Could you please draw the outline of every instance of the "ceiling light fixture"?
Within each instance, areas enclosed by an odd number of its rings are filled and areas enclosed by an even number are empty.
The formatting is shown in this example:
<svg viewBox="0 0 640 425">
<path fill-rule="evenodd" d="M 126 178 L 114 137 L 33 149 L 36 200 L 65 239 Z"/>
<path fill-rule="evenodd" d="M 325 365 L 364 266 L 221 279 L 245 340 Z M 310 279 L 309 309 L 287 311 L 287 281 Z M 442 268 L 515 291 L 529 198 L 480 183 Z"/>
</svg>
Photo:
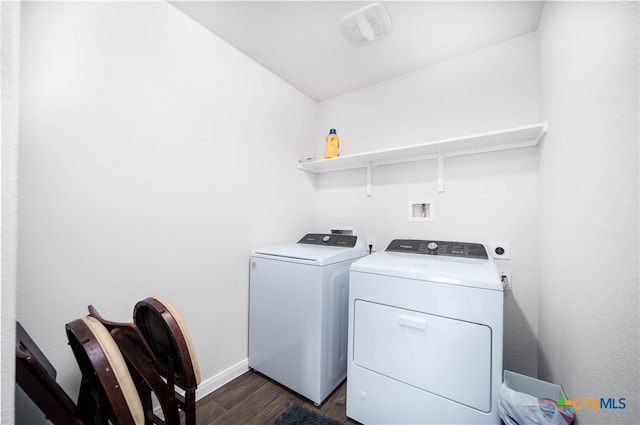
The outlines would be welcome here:
<svg viewBox="0 0 640 425">
<path fill-rule="evenodd" d="M 379 3 L 374 3 L 357 10 L 343 17 L 341 24 L 341 28 L 345 36 L 351 43 L 356 45 L 363 44 L 388 35 L 391 31 L 391 19 L 387 11 L 383 5 Z"/>
</svg>

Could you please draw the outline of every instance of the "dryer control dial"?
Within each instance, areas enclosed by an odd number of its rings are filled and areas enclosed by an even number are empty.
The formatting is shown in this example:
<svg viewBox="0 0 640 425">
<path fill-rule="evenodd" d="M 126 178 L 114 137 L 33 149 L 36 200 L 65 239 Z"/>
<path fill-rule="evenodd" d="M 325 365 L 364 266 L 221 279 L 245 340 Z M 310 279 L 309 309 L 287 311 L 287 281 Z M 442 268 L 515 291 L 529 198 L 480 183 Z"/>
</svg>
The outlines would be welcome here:
<svg viewBox="0 0 640 425">
<path fill-rule="evenodd" d="M 429 251 L 437 251 L 438 247 L 438 244 L 435 242 L 432 242 L 428 243 L 427 247 Z"/>
</svg>

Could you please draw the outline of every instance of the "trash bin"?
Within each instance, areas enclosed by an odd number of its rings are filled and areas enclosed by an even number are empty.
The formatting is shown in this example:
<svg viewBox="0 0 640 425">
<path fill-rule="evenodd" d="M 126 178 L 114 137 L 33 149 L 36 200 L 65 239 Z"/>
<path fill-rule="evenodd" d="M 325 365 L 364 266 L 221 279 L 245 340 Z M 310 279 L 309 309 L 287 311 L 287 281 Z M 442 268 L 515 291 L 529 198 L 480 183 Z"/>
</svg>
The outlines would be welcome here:
<svg viewBox="0 0 640 425">
<path fill-rule="evenodd" d="M 524 375 L 505 370 L 503 376 L 503 383 L 500 390 L 498 405 L 498 412 L 504 424 L 509 425 L 527 425 L 531 424 L 550 425 L 566 425 L 572 423 L 575 415 L 572 407 L 564 406 L 565 394 L 561 386 Z"/>
</svg>

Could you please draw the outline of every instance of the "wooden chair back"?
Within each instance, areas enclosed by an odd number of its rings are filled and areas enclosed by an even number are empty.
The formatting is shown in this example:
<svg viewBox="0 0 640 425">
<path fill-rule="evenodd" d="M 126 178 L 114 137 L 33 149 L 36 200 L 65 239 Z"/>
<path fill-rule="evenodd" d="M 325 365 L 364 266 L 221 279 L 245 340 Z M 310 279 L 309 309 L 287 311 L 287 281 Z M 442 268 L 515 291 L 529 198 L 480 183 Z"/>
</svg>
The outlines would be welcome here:
<svg viewBox="0 0 640 425">
<path fill-rule="evenodd" d="M 135 385 L 137 392 L 140 397 L 145 417 L 148 423 L 164 425 L 180 425 L 178 402 L 172 385 L 164 381 L 158 370 L 158 362 L 142 334 L 134 324 L 115 322 L 104 319 L 91 304 L 89 308 L 89 317 L 97 321 L 108 330 L 123 355 Z M 155 395 L 163 412 L 164 419 L 157 416 L 153 411 L 152 393 Z"/>
<path fill-rule="evenodd" d="M 185 413 L 186 419 L 186 425 L 196 425 L 196 390 L 201 380 L 198 362 L 191 338 L 185 323 L 178 311 L 167 299 L 160 297 L 149 297 L 137 303 L 134 309 L 133 321 L 148 343 L 156 358 L 161 375 L 184 391 L 184 396 L 176 392 L 177 403 Z"/>
<path fill-rule="evenodd" d="M 84 317 L 66 324 L 67 337 L 82 374 L 78 404 L 78 409 L 82 422 L 89 424 L 106 424 L 110 421 L 118 425 L 145 425 L 145 416 L 141 400 L 126 363 L 118 346 L 109 332 L 99 321 L 91 317 Z"/>
</svg>

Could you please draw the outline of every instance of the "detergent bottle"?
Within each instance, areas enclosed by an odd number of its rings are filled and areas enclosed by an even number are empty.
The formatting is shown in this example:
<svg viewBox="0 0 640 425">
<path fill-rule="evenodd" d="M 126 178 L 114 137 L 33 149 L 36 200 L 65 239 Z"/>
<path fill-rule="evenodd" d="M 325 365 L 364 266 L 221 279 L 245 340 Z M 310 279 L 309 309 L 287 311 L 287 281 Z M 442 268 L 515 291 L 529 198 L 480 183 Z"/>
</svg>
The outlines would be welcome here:
<svg viewBox="0 0 640 425">
<path fill-rule="evenodd" d="M 333 158 L 339 155 L 338 149 L 339 151 L 339 139 L 335 129 L 330 129 L 330 131 L 326 138 L 326 141 L 324 155 L 325 158 Z"/>
</svg>

